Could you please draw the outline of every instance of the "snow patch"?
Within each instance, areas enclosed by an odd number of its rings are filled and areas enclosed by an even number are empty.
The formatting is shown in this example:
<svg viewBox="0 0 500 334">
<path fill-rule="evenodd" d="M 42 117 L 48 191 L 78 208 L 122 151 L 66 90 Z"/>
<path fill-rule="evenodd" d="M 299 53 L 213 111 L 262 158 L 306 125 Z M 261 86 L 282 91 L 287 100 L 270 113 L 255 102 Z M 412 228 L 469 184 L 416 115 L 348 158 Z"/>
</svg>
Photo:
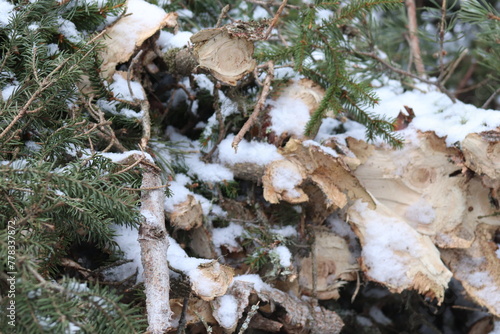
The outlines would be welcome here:
<svg viewBox="0 0 500 334">
<path fill-rule="evenodd" d="M 229 135 L 219 144 L 218 157 L 222 163 L 232 165 L 239 163 L 254 163 L 258 165 L 264 166 L 274 161 L 283 159 L 283 158 L 275 146 L 267 143 L 252 141 L 250 142 L 243 140 L 239 143 L 237 152 L 235 152 L 231 145 L 235 135 Z"/>
</svg>

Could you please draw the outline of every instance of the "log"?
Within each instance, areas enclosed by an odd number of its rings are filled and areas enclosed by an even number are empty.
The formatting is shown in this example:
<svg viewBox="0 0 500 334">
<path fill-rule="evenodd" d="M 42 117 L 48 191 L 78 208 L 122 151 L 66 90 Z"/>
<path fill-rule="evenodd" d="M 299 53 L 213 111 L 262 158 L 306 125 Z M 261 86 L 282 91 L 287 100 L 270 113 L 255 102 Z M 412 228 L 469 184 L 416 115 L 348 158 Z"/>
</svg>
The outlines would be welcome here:
<svg viewBox="0 0 500 334">
<path fill-rule="evenodd" d="M 467 248 L 472 244 L 477 223 L 484 222 L 477 217 L 491 215 L 494 211 L 488 200 L 489 189 L 477 186 L 470 178 L 466 171 L 463 174 L 463 166 L 453 161 L 463 161 L 461 152 L 456 148 L 446 147 L 444 139 L 438 137 L 433 133 L 419 133 L 412 142 L 407 142 L 403 150 L 394 150 L 385 146 L 375 146 L 353 139 L 347 139 L 349 147 L 363 163 L 353 172 L 364 187 L 381 203 L 420 233 L 429 236 L 436 245 L 442 248 Z"/>
</svg>

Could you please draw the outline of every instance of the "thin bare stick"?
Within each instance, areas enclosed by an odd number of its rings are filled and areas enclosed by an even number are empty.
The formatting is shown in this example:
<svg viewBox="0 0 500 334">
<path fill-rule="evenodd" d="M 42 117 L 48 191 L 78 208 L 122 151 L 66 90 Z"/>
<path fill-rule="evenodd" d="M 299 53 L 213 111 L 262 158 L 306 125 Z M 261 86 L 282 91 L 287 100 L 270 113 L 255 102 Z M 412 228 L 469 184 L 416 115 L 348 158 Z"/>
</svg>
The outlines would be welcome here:
<svg viewBox="0 0 500 334">
<path fill-rule="evenodd" d="M 272 31 L 272 30 L 277 23 L 282 12 L 286 5 L 288 0 L 283 0 L 283 1 L 277 11 L 268 28 L 265 35 L 264 40 L 267 40 L 269 37 Z"/>
<path fill-rule="evenodd" d="M 217 142 L 213 146 L 211 150 L 204 156 L 203 160 L 206 162 L 210 162 L 212 156 L 215 151 L 222 140 L 224 139 L 226 131 L 224 123 L 224 119 L 220 107 L 219 94 L 219 90 L 222 86 L 218 82 L 214 84 L 213 97 L 214 95 L 214 101 L 213 105 L 215 110 L 216 118 L 219 124 L 219 132 Z"/>
<path fill-rule="evenodd" d="M 446 12 L 446 0 L 442 0 L 441 11 L 441 16 L 439 32 L 439 64 L 440 74 L 437 81 L 441 81 L 445 76 L 444 61 L 444 52 L 445 54 L 444 47 L 445 26 Z"/>
<path fill-rule="evenodd" d="M 415 0 L 405 0 L 405 2 L 407 9 L 408 20 L 409 30 L 410 49 L 413 56 L 414 64 L 417 72 L 420 77 L 425 77 L 425 70 L 421 56 L 421 53 L 419 44 L 419 40 L 417 34 L 417 20 Z"/>
<path fill-rule="evenodd" d="M 256 121 L 261 111 L 265 105 L 266 100 L 270 90 L 271 83 L 274 77 L 274 62 L 269 60 L 268 65 L 267 75 L 263 84 L 263 89 L 251 115 L 240 130 L 233 140 L 232 145 L 233 149 L 237 152 L 238 145 L 251 127 Z"/>
<path fill-rule="evenodd" d="M 140 50 L 133 59 L 128 69 L 127 74 L 127 85 L 130 93 L 132 97 L 132 98 L 136 99 L 135 98 L 133 91 L 131 87 L 130 82 L 132 78 L 133 73 L 133 69 L 135 65 L 138 61 L 143 52 L 143 50 Z"/>
<path fill-rule="evenodd" d="M 140 106 L 141 104 L 141 109 L 143 112 L 142 122 L 143 130 L 142 139 L 141 137 L 140 144 L 141 148 L 144 149 L 147 147 L 149 140 L 151 136 L 151 121 L 149 112 L 150 110 L 150 106 L 148 101 L 146 97 L 145 99 L 141 101 Z"/>
<path fill-rule="evenodd" d="M 140 163 L 145 159 L 145 155 L 142 155 L 133 163 L 129 166 L 118 172 L 112 174 L 116 176 L 117 175 L 124 173 L 133 168 Z M 135 155 L 134 156 L 135 158 Z"/>
<path fill-rule="evenodd" d="M 447 69 L 442 72 L 441 72 L 443 76 L 441 80 L 437 80 L 441 82 L 441 85 L 444 85 L 449 79 L 454 72 L 458 65 L 468 53 L 469 50 L 466 48 L 459 54 L 458 58 L 453 61 L 451 65 Z"/>
<path fill-rule="evenodd" d="M 278 2 L 277 2 L 254 0 L 244 0 L 247 2 L 255 4 L 266 7 L 269 6 L 277 6 L 283 4 Z M 297 10 L 299 10 L 303 7 L 294 5 L 287 4 L 286 7 Z"/>
<path fill-rule="evenodd" d="M 222 9 L 217 22 L 215 26 L 215 28 L 221 27 L 222 21 L 227 14 L 231 7 L 229 4 Z"/>
<path fill-rule="evenodd" d="M 500 92 L 500 86 L 485 102 L 482 106 L 481 108 L 486 109 L 491 102 Z"/>
<path fill-rule="evenodd" d="M 376 55 L 372 53 L 356 51 L 348 51 L 358 55 L 365 56 L 369 57 L 377 61 L 384 66 L 390 70 L 396 73 L 410 77 L 414 78 L 422 82 L 438 87 L 438 89 L 450 98 L 454 104 L 457 101 L 453 94 L 444 87 L 438 82 L 429 80 L 419 76 L 412 73 L 395 67 Z"/>
</svg>

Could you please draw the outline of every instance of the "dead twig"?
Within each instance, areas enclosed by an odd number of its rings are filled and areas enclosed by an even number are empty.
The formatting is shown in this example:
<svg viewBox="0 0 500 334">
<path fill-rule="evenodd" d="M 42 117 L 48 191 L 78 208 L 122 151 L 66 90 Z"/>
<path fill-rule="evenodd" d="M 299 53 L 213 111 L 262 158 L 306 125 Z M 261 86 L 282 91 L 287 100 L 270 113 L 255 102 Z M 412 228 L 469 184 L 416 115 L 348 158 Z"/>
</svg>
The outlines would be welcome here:
<svg viewBox="0 0 500 334">
<path fill-rule="evenodd" d="M 270 90 L 271 83 L 274 77 L 274 62 L 270 61 L 268 63 L 267 75 L 264 81 L 262 91 L 251 115 L 240 130 L 233 140 L 232 145 L 233 149 L 237 152 L 238 145 L 251 127 L 256 121 L 262 109 L 264 108 L 266 100 Z"/>
<path fill-rule="evenodd" d="M 442 92 L 449 97 L 454 104 L 456 100 L 455 96 L 438 82 L 436 81 L 432 81 L 414 74 L 410 72 L 395 67 L 373 53 L 364 52 L 356 51 L 348 51 L 361 56 L 365 56 L 371 58 L 375 60 L 390 70 L 396 73 L 416 79 L 427 84 L 435 86 Z"/>
<path fill-rule="evenodd" d="M 217 22 L 215 26 L 215 28 L 221 27 L 222 21 L 229 11 L 231 7 L 229 4 L 222 9 Z"/>
<path fill-rule="evenodd" d="M 485 102 L 481 107 L 481 108 L 486 109 L 488 106 L 499 93 L 500 95 L 500 86 Z"/>
<path fill-rule="evenodd" d="M 269 26 L 264 36 L 264 40 L 267 40 L 269 37 L 272 31 L 272 30 L 277 23 L 282 12 L 287 3 L 288 0 L 283 0 L 283 1 L 276 12 L 276 13 Z"/>
<path fill-rule="evenodd" d="M 215 110 L 216 118 L 219 124 L 219 132 L 217 142 L 213 146 L 211 150 L 204 156 L 203 160 L 206 162 L 210 161 L 213 154 L 222 140 L 225 138 L 226 129 L 224 123 L 224 119 L 220 107 L 219 94 L 219 90 L 221 87 L 220 83 L 216 82 L 218 83 L 214 83 L 214 89 L 213 91 L 214 101 L 213 105 Z"/>
<path fill-rule="evenodd" d="M 441 18 L 439 28 L 439 66 L 440 74 L 438 78 L 438 81 L 442 81 L 445 76 L 444 61 L 444 53 L 445 55 L 444 46 L 445 24 L 446 23 L 445 18 L 446 20 L 446 0 L 442 0 L 441 11 Z M 441 83 L 444 85 L 444 82 Z"/>
<path fill-rule="evenodd" d="M 420 77 L 425 77 L 425 68 L 421 57 L 421 53 L 419 44 L 419 40 L 417 34 L 417 23 L 416 6 L 414 0 L 404 0 L 407 8 L 408 21 L 409 37 L 409 44 L 415 67 L 417 72 Z"/>
<path fill-rule="evenodd" d="M 135 100 L 135 97 L 132 89 L 130 83 L 131 80 L 133 75 L 133 69 L 134 67 L 137 63 L 139 59 L 143 52 L 143 50 L 140 50 L 132 60 L 127 72 L 127 85 L 130 93 L 133 99 L 134 98 Z"/>
</svg>

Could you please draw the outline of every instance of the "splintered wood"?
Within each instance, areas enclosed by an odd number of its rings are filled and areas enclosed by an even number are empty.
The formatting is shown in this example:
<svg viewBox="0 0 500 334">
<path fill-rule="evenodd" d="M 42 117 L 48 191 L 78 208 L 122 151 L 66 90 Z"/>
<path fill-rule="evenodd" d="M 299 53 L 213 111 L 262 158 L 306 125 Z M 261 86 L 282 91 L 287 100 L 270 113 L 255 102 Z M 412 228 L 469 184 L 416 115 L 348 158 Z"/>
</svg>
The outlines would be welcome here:
<svg viewBox="0 0 500 334">
<path fill-rule="evenodd" d="M 106 29 L 106 34 L 102 41 L 103 47 L 100 54 L 102 60 L 101 69 L 101 76 L 105 79 L 112 77 L 117 65 L 128 62 L 132 56 L 145 41 L 164 27 L 175 27 L 177 24 L 177 13 L 167 13 L 160 8 L 151 4 L 146 3 L 142 0 L 128 0 L 126 4 L 127 8 L 127 12 L 116 22 L 110 27 Z M 127 35 L 127 39 L 122 37 Z"/>
<path fill-rule="evenodd" d="M 269 164 L 262 179 L 264 191 L 264 198 L 271 203 L 278 203 L 282 200 L 292 203 L 305 203 L 315 221 L 321 222 L 336 209 L 343 208 L 347 205 L 349 200 L 361 199 L 374 207 L 372 198 L 361 185 L 358 180 L 352 173 L 346 163 L 330 149 L 314 145 L 309 141 L 304 142 L 296 139 L 290 139 L 285 148 L 280 151 L 286 160 L 279 160 Z"/>
</svg>

